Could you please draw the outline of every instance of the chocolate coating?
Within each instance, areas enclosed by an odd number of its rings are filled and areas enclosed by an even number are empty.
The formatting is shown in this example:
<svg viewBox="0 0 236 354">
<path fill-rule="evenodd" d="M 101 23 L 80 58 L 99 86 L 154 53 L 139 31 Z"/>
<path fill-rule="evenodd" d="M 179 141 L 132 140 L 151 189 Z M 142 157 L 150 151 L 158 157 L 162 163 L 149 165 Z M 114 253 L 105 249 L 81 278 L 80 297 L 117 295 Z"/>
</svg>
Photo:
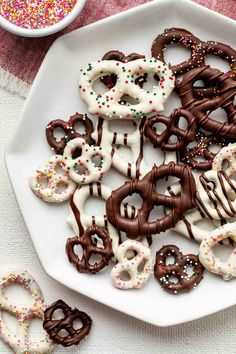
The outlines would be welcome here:
<svg viewBox="0 0 236 354">
<path fill-rule="evenodd" d="M 75 138 L 82 138 L 86 140 L 90 144 L 94 143 L 91 135 L 93 131 L 93 124 L 91 120 L 85 115 L 80 114 L 76 113 L 75 115 L 70 117 L 69 121 L 66 121 L 59 119 L 51 121 L 47 126 L 45 132 L 48 143 L 54 150 L 58 154 L 63 154 L 65 146 L 66 146 L 67 142 Z M 54 132 L 56 128 L 61 128 L 64 132 L 65 135 L 58 142 L 54 136 Z M 77 123 L 82 123 L 85 129 L 85 134 L 81 134 L 75 131 L 75 127 Z"/>
<path fill-rule="evenodd" d="M 167 46 L 171 44 L 177 44 L 191 50 L 191 54 L 190 59 L 176 65 L 170 66 L 170 70 L 171 69 L 175 75 L 182 74 L 194 68 L 199 66 L 204 65 L 204 57 L 202 56 L 202 52 L 197 50 L 201 41 L 190 32 L 184 29 L 178 28 L 172 28 L 168 29 L 165 29 L 163 33 L 157 36 L 157 37 L 153 42 L 151 50 L 153 57 L 163 62 L 165 62 L 164 56 L 164 52 Z"/>
<path fill-rule="evenodd" d="M 102 60 L 115 60 L 121 62 L 127 62 L 139 59 L 142 59 L 146 56 L 135 53 L 132 53 L 127 56 L 125 56 L 125 54 L 121 52 L 116 50 L 113 50 L 108 52 L 103 56 Z M 101 78 L 99 79 L 110 89 L 115 86 L 117 80 L 116 75 L 108 75 Z M 145 75 L 139 77 L 135 79 L 135 83 L 141 87 L 143 86 L 147 79 L 147 74 L 143 74 Z"/>
<path fill-rule="evenodd" d="M 236 81 L 232 80 L 228 75 L 223 73 L 216 69 L 212 69 L 208 65 L 200 68 L 196 68 L 185 74 L 182 81 L 179 85 L 179 93 L 183 108 L 191 111 L 195 117 L 198 125 L 199 126 L 208 131 L 214 133 L 215 136 L 219 136 L 225 138 L 236 138 L 236 111 L 234 103 L 233 105 L 233 100 L 236 93 Z M 194 96 L 193 87 L 194 83 L 199 80 L 208 80 L 216 84 L 218 91 L 218 96 L 208 99 L 197 100 Z M 228 118 L 228 122 L 220 122 L 210 117 L 211 112 L 221 107 L 226 113 Z"/>
<path fill-rule="evenodd" d="M 147 120 L 145 127 L 145 134 L 150 140 L 155 148 L 158 147 L 165 151 L 178 151 L 184 148 L 188 143 L 192 141 L 195 135 L 196 126 L 195 119 L 191 112 L 183 109 L 179 108 L 174 110 L 169 117 L 162 115 L 157 115 Z M 158 135 L 153 126 L 153 125 L 157 123 L 163 123 L 166 127 L 165 131 Z M 187 121 L 188 125 L 186 129 L 181 129 L 178 125 L 181 117 L 184 117 Z M 178 140 L 174 143 L 169 142 L 169 140 L 172 135 L 176 136 Z"/>
<path fill-rule="evenodd" d="M 187 147 L 180 151 L 179 155 L 182 162 L 187 164 L 194 169 L 201 171 L 206 171 L 211 169 L 213 160 L 217 154 L 210 150 L 210 145 L 218 145 L 220 150 L 224 146 L 228 145 L 229 141 L 223 138 L 219 138 L 212 134 L 206 135 L 202 132 L 198 131 L 195 136 L 193 140 L 196 141 L 196 145 L 193 147 Z"/>
<path fill-rule="evenodd" d="M 156 262 L 154 268 L 154 274 L 156 279 L 160 283 L 164 290 L 170 293 L 175 293 L 188 292 L 193 289 L 199 284 L 203 277 L 204 268 L 200 262 L 198 256 L 193 254 L 183 255 L 177 246 L 173 245 L 166 245 L 161 248 L 156 254 Z M 193 274 L 189 277 L 187 274 L 186 270 L 188 266 L 193 266 Z M 166 264 L 167 257 L 174 257 L 174 264 Z M 173 276 L 178 279 L 177 283 L 172 282 L 169 278 Z"/>
<path fill-rule="evenodd" d="M 75 265 L 78 271 L 82 273 L 85 272 L 93 273 L 94 274 L 102 270 L 104 267 L 108 265 L 109 261 L 113 255 L 112 248 L 112 242 L 108 234 L 105 229 L 98 228 L 96 224 L 85 230 L 85 233 L 80 237 L 75 237 L 67 239 L 66 247 L 66 251 L 69 261 Z M 79 244 L 83 249 L 83 255 L 81 259 L 75 254 L 74 247 Z M 97 246 L 97 245 L 92 239 L 92 235 L 97 235 L 101 239 L 103 243 L 103 248 Z M 93 254 L 101 255 L 101 260 L 94 264 L 90 264 L 90 259 Z"/>
<path fill-rule="evenodd" d="M 150 172 L 141 180 L 136 179 L 129 181 L 114 191 L 108 199 L 106 205 L 106 209 L 108 220 L 120 231 L 125 231 L 129 238 L 135 238 L 141 235 L 149 235 L 162 232 L 174 226 L 183 216 L 186 211 L 195 206 L 195 199 L 196 187 L 194 178 L 189 167 L 185 165 L 179 165 L 172 162 L 167 165 L 161 165 L 160 167 L 154 166 Z M 169 196 L 158 193 L 156 187 L 158 180 L 169 177 L 170 175 L 179 178 L 181 186 L 181 190 L 179 196 Z M 120 207 L 121 203 L 126 197 L 130 196 L 135 193 L 139 194 L 143 200 L 141 208 L 137 212 L 134 218 L 130 219 L 121 215 Z M 169 213 L 161 218 L 151 222 L 149 222 L 149 216 L 154 206 L 162 206 L 171 209 Z"/>
<path fill-rule="evenodd" d="M 231 47 L 230 46 L 223 43 L 211 41 L 206 41 L 208 42 L 201 42 L 198 46 L 197 52 L 201 52 L 203 57 L 206 59 L 207 55 L 211 54 L 212 55 L 217 56 L 224 60 L 228 62 L 229 66 L 229 70 L 226 74 L 230 76 L 231 78 L 235 80 L 236 78 L 236 51 Z M 217 87 L 214 87 L 211 83 L 209 86 L 209 82 L 205 82 L 205 86 L 203 89 L 202 87 L 194 88 L 194 96 L 197 98 L 202 98 L 213 97 L 217 95 Z"/>
<path fill-rule="evenodd" d="M 63 300 L 58 300 L 47 308 L 44 313 L 43 327 L 48 334 L 50 339 L 56 343 L 65 347 L 68 347 L 72 345 L 78 345 L 89 333 L 91 328 L 92 322 L 91 318 L 84 312 L 80 311 L 76 308 L 72 310 Z M 54 312 L 59 309 L 63 310 L 64 318 L 57 320 L 53 318 Z M 75 329 L 73 326 L 73 322 L 78 319 L 82 322 L 82 327 L 79 329 Z M 66 330 L 68 332 L 68 336 L 62 336 L 58 333 L 62 330 Z"/>
<path fill-rule="evenodd" d="M 202 47 L 202 52 L 204 52 L 205 56 L 209 54 L 217 56 L 228 62 L 230 69 L 227 73 L 232 79 L 236 79 L 236 51 L 231 47 L 230 46 L 223 43 L 211 41 L 206 41 L 208 42 L 203 42 Z"/>
</svg>

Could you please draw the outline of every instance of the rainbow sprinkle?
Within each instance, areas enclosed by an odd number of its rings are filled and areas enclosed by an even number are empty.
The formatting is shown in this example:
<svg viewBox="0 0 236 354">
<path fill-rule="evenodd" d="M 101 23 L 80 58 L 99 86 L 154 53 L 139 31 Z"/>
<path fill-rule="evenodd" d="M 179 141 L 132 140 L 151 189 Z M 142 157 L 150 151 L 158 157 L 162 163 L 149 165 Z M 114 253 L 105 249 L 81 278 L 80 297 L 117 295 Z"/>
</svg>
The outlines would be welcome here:
<svg viewBox="0 0 236 354">
<path fill-rule="evenodd" d="M 27 29 L 40 29 L 51 26 L 59 22 L 65 18 L 72 10 L 76 4 L 78 0 L 0 0 L 0 14 L 6 19 L 10 22 L 20 27 Z"/>
</svg>

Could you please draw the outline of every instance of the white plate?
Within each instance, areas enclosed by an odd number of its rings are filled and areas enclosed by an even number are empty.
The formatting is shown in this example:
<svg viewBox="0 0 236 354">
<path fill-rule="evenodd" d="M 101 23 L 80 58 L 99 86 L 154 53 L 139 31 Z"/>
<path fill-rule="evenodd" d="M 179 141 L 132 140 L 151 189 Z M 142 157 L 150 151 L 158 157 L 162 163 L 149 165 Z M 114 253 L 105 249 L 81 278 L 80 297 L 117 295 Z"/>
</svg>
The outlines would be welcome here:
<svg viewBox="0 0 236 354">
<path fill-rule="evenodd" d="M 90 61 L 100 59 L 107 50 L 118 49 L 126 53 L 136 52 L 149 55 L 152 40 L 166 28 L 174 26 L 188 29 L 203 40 L 218 40 L 235 46 L 235 36 L 236 26 L 235 22 L 186 0 L 158 0 L 80 29 L 58 39 L 49 51 L 42 65 L 29 95 L 16 132 L 6 149 L 6 163 L 15 194 L 33 242 L 43 267 L 50 276 L 70 288 L 109 306 L 147 322 L 160 326 L 168 326 L 196 319 L 226 308 L 236 303 L 235 293 L 236 287 L 235 280 L 228 283 L 206 272 L 204 279 L 195 290 L 187 294 L 175 296 L 163 292 L 155 280 L 151 279 L 143 289 L 128 291 L 118 290 L 111 285 L 108 269 L 94 276 L 79 274 L 68 261 L 64 250 L 66 239 L 74 234 L 66 223 L 68 212 L 68 203 L 61 205 L 48 205 L 36 197 L 29 188 L 28 179 L 34 168 L 45 162 L 51 153 L 45 139 L 44 130 L 49 120 L 59 117 L 66 118 L 75 111 L 86 112 L 86 106 L 82 102 L 78 94 L 76 85 L 80 68 L 84 66 Z M 153 248 L 157 250 L 164 244 L 175 243 L 185 252 L 198 252 L 198 245 L 172 232 L 154 237 L 156 242 Z M 170 112 L 177 102 L 166 105 L 165 113 Z M 119 179 L 112 179 L 117 186 Z M 179 59 L 179 51 L 175 57 Z M 92 211 L 96 205 L 92 204 Z"/>
</svg>

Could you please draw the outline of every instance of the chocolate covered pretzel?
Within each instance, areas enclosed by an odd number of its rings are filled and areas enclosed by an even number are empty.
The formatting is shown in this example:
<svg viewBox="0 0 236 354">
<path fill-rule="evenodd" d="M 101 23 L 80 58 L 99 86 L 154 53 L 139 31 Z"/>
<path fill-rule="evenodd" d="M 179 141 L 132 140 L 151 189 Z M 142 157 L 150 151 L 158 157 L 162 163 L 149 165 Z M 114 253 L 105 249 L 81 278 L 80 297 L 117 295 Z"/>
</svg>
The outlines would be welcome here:
<svg viewBox="0 0 236 354">
<path fill-rule="evenodd" d="M 52 341 L 65 347 L 68 347 L 74 345 L 78 345 L 89 333 L 91 328 L 92 322 L 91 318 L 84 312 L 77 309 L 73 309 L 69 306 L 62 300 L 58 300 L 46 309 L 44 313 L 44 321 L 43 326 Z M 54 313 L 58 310 L 62 310 L 64 317 L 60 319 L 54 319 Z M 77 320 L 82 321 L 82 327 L 78 329 L 75 329 L 73 323 Z M 69 334 L 63 336 L 60 332 L 63 330 Z"/>
<path fill-rule="evenodd" d="M 155 148 L 159 146 L 162 150 L 171 151 L 178 151 L 184 148 L 187 144 L 193 140 L 195 133 L 196 126 L 195 119 L 191 112 L 183 109 L 179 108 L 173 111 L 169 117 L 162 115 L 157 115 L 147 120 L 145 127 L 145 134 L 150 140 Z M 165 125 L 166 129 L 160 135 L 154 127 L 156 123 L 161 123 Z M 187 128 L 183 129 L 179 127 L 179 122 L 181 117 L 184 117 L 187 121 Z M 177 142 L 171 142 L 170 140 L 171 136 L 177 136 Z"/>
<path fill-rule="evenodd" d="M 113 255 L 112 248 L 112 242 L 106 230 L 100 228 L 96 225 L 93 226 L 85 230 L 84 234 L 80 237 L 75 237 L 67 239 L 66 247 L 66 251 L 69 261 L 75 265 L 78 271 L 82 273 L 85 272 L 93 273 L 94 274 L 100 271 L 106 266 L 108 265 L 109 261 Z M 79 257 L 75 252 L 74 247 L 79 244 L 83 249 L 83 255 L 81 259 Z M 100 255 L 102 259 L 94 264 L 91 264 L 90 259 L 93 254 Z M 96 235 L 102 240 L 103 246 L 99 247 L 95 241 L 91 237 Z"/>
<path fill-rule="evenodd" d="M 217 56 L 226 61 L 229 65 L 229 69 L 226 74 L 230 77 L 235 80 L 236 78 L 236 51 L 230 46 L 223 43 L 212 41 L 208 41 L 206 42 L 200 42 L 197 46 L 197 52 L 201 52 L 202 56 L 206 59 L 207 55 L 209 54 Z M 194 96 L 197 98 L 208 98 L 216 96 L 218 92 L 217 87 L 211 82 L 209 81 L 204 83 L 204 87 L 194 87 Z"/>
<path fill-rule="evenodd" d="M 175 75 L 182 74 L 192 69 L 193 68 L 198 67 L 204 64 L 204 58 L 200 49 L 199 44 L 201 43 L 200 39 L 199 39 L 190 32 L 184 29 L 178 28 L 172 28 L 168 29 L 165 29 L 163 33 L 157 36 L 157 38 L 153 41 L 151 50 L 152 56 L 161 61 L 165 63 L 164 53 L 168 45 L 173 44 L 177 44 L 190 50 L 191 54 L 189 59 L 176 65 L 170 66 L 170 70 L 171 69 Z"/>
<path fill-rule="evenodd" d="M 141 180 L 134 179 L 130 181 L 125 182 L 125 184 L 113 191 L 106 204 L 106 208 L 108 219 L 118 230 L 123 231 L 131 238 L 135 238 L 139 235 L 148 235 L 163 232 L 172 227 L 181 219 L 185 212 L 195 206 L 195 196 L 196 188 L 194 179 L 190 169 L 187 165 L 179 165 L 172 162 L 167 165 L 161 165 L 160 167 L 154 166 L 150 172 Z M 171 177 L 171 176 L 179 178 L 181 186 L 181 190 L 178 196 L 167 196 L 159 193 L 155 186 L 160 179 Z M 141 208 L 137 210 L 136 215 L 131 219 L 121 215 L 120 205 L 125 198 L 135 193 L 139 194 L 143 200 Z M 151 222 L 149 220 L 149 216 L 152 210 L 156 206 L 162 206 L 171 209 L 169 213 L 161 218 Z"/>
<path fill-rule="evenodd" d="M 186 147 L 179 152 L 180 160 L 185 163 L 192 167 L 193 169 L 201 171 L 205 171 L 209 170 L 212 166 L 213 161 L 216 155 L 210 148 L 213 145 L 217 145 L 221 148 L 229 143 L 226 139 L 217 137 L 213 134 L 207 135 L 200 131 L 197 131 L 195 135 L 193 141 L 197 144 L 191 147 Z"/>
<path fill-rule="evenodd" d="M 183 255 L 177 246 L 173 245 L 166 245 L 161 248 L 156 254 L 156 262 L 154 268 L 154 273 L 155 277 L 165 291 L 176 294 L 183 292 L 188 292 L 196 287 L 200 282 L 203 278 L 204 267 L 200 263 L 198 256 L 193 254 Z M 193 267 L 193 273 L 190 277 L 187 273 L 187 267 Z M 167 264 L 168 257 L 173 257 L 175 263 Z M 172 277 L 176 278 L 177 282 L 172 281 Z"/>
<path fill-rule="evenodd" d="M 132 53 L 127 56 L 123 53 L 117 50 L 113 50 L 108 52 L 103 56 L 102 60 L 114 60 L 125 63 L 131 61 L 139 59 L 144 59 L 145 57 L 146 56 L 135 53 Z M 107 75 L 99 79 L 110 89 L 116 85 L 117 79 L 116 75 L 112 74 L 114 75 Z M 141 88 L 147 79 L 147 74 L 145 74 L 135 79 L 135 84 L 139 85 Z"/>
<path fill-rule="evenodd" d="M 188 109 L 192 112 L 196 120 L 198 126 L 210 132 L 214 133 L 215 136 L 219 136 L 225 138 L 236 138 L 236 110 L 233 102 L 236 92 L 236 81 L 232 80 L 228 75 L 216 69 L 213 69 L 208 66 L 194 69 L 184 75 L 183 79 L 178 88 L 183 108 Z M 218 89 L 218 95 L 215 97 L 206 99 L 198 100 L 194 97 L 194 83 L 199 80 L 214 82 Z M 211 118 L 210 113 L 221 107 L 227 115 L 227 122 L 221 122 Z"/>
<path fill-rule="evenodd" d="M 83 138 L 88 144 L 92 144 L 94 140 L 90 137 L 93 131 L 93 125 L 92 121 L 88 118 L 86 114 L 84 115 L 76 113 L 75 115 L 71 116 L 69 120 L 65 121 L 60 119 L 52 120 L 47 126 L 45 132 L 48 143 L 53 149 L 56 153 L 62 155 L 67 143 L 71 140 L 75 138 Z M 54 132 L 58 127 L 64 131 L 64 136 L 59 140 L 55 139 Z M 76 124 L 81 123 L 84 128 L 84 135 L 76 131 Z"/>
</svg>

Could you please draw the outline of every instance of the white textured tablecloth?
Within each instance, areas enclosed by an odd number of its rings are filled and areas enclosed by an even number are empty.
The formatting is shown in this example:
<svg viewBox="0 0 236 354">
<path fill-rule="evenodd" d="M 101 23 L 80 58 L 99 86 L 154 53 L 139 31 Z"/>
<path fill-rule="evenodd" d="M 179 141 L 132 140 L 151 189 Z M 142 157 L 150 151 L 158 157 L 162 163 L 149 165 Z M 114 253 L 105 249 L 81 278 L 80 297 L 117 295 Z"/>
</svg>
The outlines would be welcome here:
<svg viewBox="0 0 236 354">
<path fill-rule="evenodd" d="M 159 328 L 149 325 L 101 305 L 65 288 L 48 277 L 44 272 L 41 267 L 25 226 L 22 217 L 15 200 L 8 178 L 4 162 L 4 149 L 7 142 L 15 130 L 18 118 L 24 102 L 19 96 L 13 96 L 0 88 L 0 125 L 1 129 L 0 140 L 1 155 L 0 160 L 0 233 L 1 237 L 0 248 L 0 272 L 2 265 L 11 264 L 27 270 L 36 278 L 42 290 L 47 303 L 51 303 L 59 298 L 65 299 L 71 306 L 76 306 L 90 314 L 93 319 L 93 325 L 91 333 L 87 340 L 83 341 L 80 346 L 66 349 L 57 347 L 53 353 L 110 354 L 157 354 L 166 353 L 170 354 L 197 353 L 231 354 L 236 353 L 236 306 L 203 319 L 177 326 L 166 328 Z M 0 341 L 0 354 L 7 354 L 13 352 Z"/>
</svg>

